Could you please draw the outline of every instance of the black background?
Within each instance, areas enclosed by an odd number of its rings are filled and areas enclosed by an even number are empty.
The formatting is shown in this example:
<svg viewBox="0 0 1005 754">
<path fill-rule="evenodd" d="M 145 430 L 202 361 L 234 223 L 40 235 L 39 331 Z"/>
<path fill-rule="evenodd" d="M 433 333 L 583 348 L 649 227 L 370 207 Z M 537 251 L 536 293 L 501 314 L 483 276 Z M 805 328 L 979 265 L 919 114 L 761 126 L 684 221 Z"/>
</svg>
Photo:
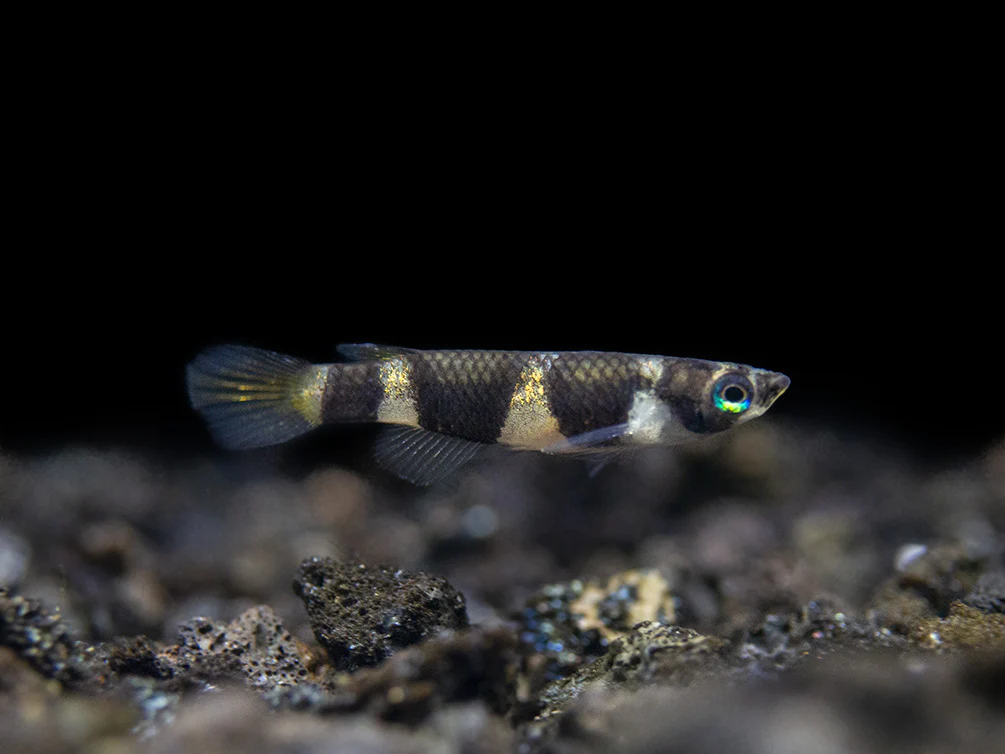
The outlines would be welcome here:
<svg viewBox="0 0 1005 754">
<path fill-rule="evenodd" d="M 31 302 L 7 313 L 13 336 L 8 339 L 0 449 L 35 451 L 81 442 L 200 454 L 214 449 L 184 397 L 183 366 L 203 347 L 216 343 L 246 343 L 322 361 L 334 360 L 336 343 L 369 341 L 423 348 L 592 349 L 658 353 L 737 361 L 787 373 L 794 383 L 771 413 L 894 440 L 930 456 L 966 456 L 1001 438 L 1003 427 L 999 318 L 984 291 L 980 262 L 910 280 L 911 254 L 889 254 L 892 270 L 876 271 L 874 261 L 834 250 L 774 249 L 762 241 L 735 253 L 689 244 L 624 237 L 617 228 L 601 239 L 578 231 L 550 246 L 508 234 L 479 241 L 477 223 L 468 223 L 465 241 L 444 242 L 431 220 L 387 244 L 328 237 L 327 230 L 308 241 L 279 227 L 269 239 L 238 230 L 233 242 L 202 259 L 156 244 L 161 252 L 143 252 L 145 231 L 136 230 L 136 257 L 105 264 L 94 258 L 66 273 L 56 263 L 38 275 L 58 275 L 66 287 L 56 290 L 24 282 Z"/>
<path fill-rule="evenodd" d="M 785 372 L 794 382 L 772 413 L 896 440 L 930 457 L 963 457 L 1000 438 L 1005 427 L 1002 351 L 1000 210 L 986 187 L 982 98 L 930 77 L 886 78 L 824 67 L 769 83 L 737 73 L 724 90 L 681 81 L 658 97 L 646 87 L 573 76 L 553 98 L 547 86 L 513 91 L 498 70 L 478 87 L 384 72 L 384 88 L 342 77 L 321 91 L 317 79 L 276 78 L 267 67 L 226 75 L 155 67 L 132 74 L 117 66 L 109 77 L 77 77 L 71 68 L 17 115 L 22 139 L 12 144 L 12 200 L 3 269 L 3 384 L 0 450 L 34 452 L 85 442 L 196 455 L 214 450 L 184 395 L 183 366 L 206 344 L 242 342 L 326 362 L 338 343 L 369 341 L 422 348 L 593 349 L 671 354 L 735 361 Z"/>
</svg>

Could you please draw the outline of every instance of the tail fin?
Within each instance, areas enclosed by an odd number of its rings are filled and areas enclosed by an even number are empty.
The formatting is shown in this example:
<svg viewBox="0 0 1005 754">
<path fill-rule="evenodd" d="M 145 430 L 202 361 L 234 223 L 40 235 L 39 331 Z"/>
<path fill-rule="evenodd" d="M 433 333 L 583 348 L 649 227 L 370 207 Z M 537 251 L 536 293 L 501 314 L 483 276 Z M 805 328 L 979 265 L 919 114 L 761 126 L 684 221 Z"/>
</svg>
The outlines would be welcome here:
<svg viewBox="0 0 1005 754">
<path fill-rule="evenodd" d="M 281 443 L 309 431 L 321 424 L 321 397 L 323 392 L 326 368 L 289 356 L 244 346 L 216 346 L 203 351 L 187 366 L 186 377 L 190 401 L 207 422 L 214 439 L 227 449 L 246 449 Z"/>
</svg>

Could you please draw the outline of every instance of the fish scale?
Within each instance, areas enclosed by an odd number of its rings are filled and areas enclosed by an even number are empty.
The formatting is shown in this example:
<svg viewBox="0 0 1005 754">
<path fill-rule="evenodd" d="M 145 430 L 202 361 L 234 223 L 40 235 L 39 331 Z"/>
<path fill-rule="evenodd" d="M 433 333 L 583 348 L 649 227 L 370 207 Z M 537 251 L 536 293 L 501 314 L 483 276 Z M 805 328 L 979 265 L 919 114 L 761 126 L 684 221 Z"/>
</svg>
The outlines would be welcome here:
<svg viewBox="0 0 1005 754">
<path fill-rule="evenodd" d="M 520 367 L 515 355 L 504 352 L 485 352 L 475 351 L 461 355 L 457 352 L 422 354 L 407 354 L 402 358 L 413 361 L 414 392 L 420 427 L 489 444 L 494 441 L 505 418 L 510 399 L 507 389 L 511 391 Z"/>
<path fill-rule="evenodd" d="M 613 357 L 569 355 L 553 363 L 550 390 L 552 397 L 552 410 L 558 421 L 561 433 L 571 436 L 606 424 L 615 424 L 624 421 L 632 399 L 639 385 L 638 372 L 633 373 L 628 367 L 636 362 L 628 355 L 618 354 Z"/>
</svg>

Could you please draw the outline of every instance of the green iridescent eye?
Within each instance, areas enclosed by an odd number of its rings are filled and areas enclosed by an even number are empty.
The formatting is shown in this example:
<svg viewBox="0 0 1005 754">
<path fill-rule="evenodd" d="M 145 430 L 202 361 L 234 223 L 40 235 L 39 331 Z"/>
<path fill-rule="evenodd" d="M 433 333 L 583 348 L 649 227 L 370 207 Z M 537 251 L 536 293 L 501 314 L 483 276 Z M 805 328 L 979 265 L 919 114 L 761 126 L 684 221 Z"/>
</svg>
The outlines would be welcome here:
<svg viewBox="0 0 1005 754">
<path fill-rule="evenodd" d="M 713 399 L 716 408 L 726 413 L 737 414 L 744 412 L 751 406 L 752 386 L 745 378 L 735 375 L 729 375 L 719 380 L 713 392 Z"/>
</svg>

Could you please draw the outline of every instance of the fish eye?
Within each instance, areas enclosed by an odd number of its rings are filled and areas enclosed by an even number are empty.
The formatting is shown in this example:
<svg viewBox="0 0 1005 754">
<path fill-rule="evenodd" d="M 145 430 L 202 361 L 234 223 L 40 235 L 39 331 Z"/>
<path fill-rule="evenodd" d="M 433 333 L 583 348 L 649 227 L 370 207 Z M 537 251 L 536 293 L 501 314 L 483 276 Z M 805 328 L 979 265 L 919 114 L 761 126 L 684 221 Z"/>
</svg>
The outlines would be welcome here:
<svg viewBox="0 0 1005 754">
<path fill-rule="evenodd" d="M 750 407 L 753 388 L 747 379 L 739 375 L 727 375 L 719 380 L 713 391 L 713 399 L 715 407 L 724 413 L 737 414 L 744 412 Z"/>
</svg>

